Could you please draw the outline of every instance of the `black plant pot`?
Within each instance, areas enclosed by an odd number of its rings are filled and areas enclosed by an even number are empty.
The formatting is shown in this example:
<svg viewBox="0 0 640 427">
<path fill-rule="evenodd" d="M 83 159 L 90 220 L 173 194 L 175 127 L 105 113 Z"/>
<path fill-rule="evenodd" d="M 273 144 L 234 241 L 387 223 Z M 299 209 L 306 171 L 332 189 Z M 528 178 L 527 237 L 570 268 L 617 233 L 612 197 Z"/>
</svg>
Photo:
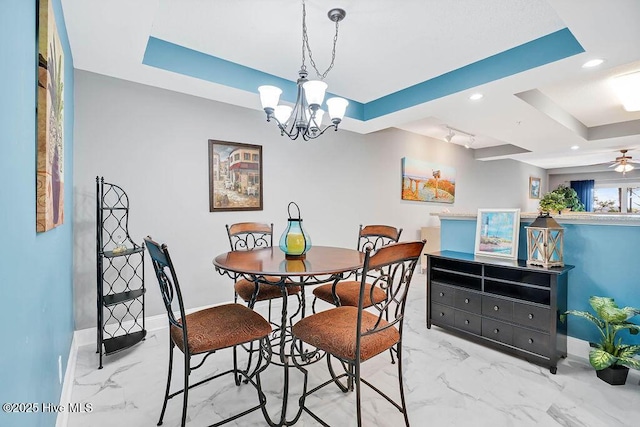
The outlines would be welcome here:
<svg viewBox="0 0 640 427">
<path fill-rule="evenodd" d="M 629 368 L 625 366 L 618 365 L 614 365 L 604 369 L 596 371 L 598 378 L 612 385 L 624 385 L 628 376 Z"/>
</svg>

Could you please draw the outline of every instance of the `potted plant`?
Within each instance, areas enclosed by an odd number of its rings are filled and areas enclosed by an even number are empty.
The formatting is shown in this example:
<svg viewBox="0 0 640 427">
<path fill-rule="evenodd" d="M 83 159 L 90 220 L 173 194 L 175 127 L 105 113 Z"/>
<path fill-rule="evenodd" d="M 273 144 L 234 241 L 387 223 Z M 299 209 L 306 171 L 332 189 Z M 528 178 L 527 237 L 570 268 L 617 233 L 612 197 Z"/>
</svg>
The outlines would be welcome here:
<svg viewBox="0 0 640 427">
<path fill-rule="evenodd" d="M 615 339 L 618 332 L 627 329 L 632 335 L 637 335 L 640 331 L 640 326 L 630 322 L 629 319 L 634 316 L 640 314 L 640 309 L 629 307 L 619 308 L 612 298 L 605 297 L 591 296 L 589 302 L 596 314 L 583 311 L 569 310 L 560 317 L 564 322 L 567 314 L 575 315 L 591 321 L 599 330 L 601 338 L 599 343 L 590 343 L 591 347 L 589 355 L 589 362 L 595 368 L 598 377 L 612 385 L 620 385 L 625 384 L 629 368 L 640 369 L 640 359 L 634 357 L 640 354 L 640 345 L 623 344 L 622 338 Z"/>
<path fill-rule="evenodd" d="M 554 192 L 549 192 L 543 196 L 539 203 L 539 208 L 540 212 L 548 215 L 552 212 L 556 212 L 560 213 L 564 209 L 566 208 L 565 200 L 563 194 Z"/>
<path fill-rule="evenodd" d="M 577 193 L 574 189 L 563 184 L 561 184 L 552 192 L 554 193 L 563 194 L 566 207 L 575 212 L 584 212 L 585 208 L 584 204 L 580 200 Z"/>
</svg>

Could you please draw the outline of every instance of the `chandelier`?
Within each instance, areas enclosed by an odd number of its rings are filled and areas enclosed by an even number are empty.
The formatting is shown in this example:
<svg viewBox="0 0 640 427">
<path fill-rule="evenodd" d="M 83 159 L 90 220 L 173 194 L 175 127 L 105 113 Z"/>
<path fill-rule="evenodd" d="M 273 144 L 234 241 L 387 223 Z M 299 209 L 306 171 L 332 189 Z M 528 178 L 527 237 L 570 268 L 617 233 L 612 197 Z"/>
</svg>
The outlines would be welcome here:
<svg viewBox="0 0 640 427">
<path fill-rule="evenodd" d="M 330 128 L 337 129 L 344 116 L 348 103 L 346 99 L 335 97 L 327 99 L 326 104 L 332 124 L 322 128 L 322 121 L 325 111 L 321 108 L 328 85 L 323 81 L 334 65 L 336 45 L 338 37 L 339 23 L 347 15 L 343 9 L 335 8 L 328 12 L 329 19 L 335 23 L 335 34 L 330 65 L 324 73 L 320 73 L 314 62 L 308 39 L 306 21 L 306 9 L 304 0 L 302 0 L 302 65 L 298 73 L 296 102 L 293 107 L 278 104 L 282 90 L 274 86 L 262 86 L 258 88 L 262 105 L 267 117 L 267 123 L 274 119 L 282 134 L 294 140 L 301 136 L 305 141 L 317 138 Z M 317 74 L 318 80 L 307 80 L 308 73 L 305 63 L 307 53 L 309 57 L 309 61 Z"/>
</svg>

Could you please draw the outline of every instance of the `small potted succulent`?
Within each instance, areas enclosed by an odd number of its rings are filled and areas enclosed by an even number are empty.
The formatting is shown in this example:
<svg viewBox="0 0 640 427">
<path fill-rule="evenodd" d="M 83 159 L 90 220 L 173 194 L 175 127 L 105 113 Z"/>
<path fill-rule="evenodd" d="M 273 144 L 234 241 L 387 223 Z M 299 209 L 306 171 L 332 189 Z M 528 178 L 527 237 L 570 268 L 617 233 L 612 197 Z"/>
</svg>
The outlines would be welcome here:
<svg viewBox="0 0 640 427">
<path fill-rule="evenodd" d="M 588 300 L 596 314 L 584 311 L 569 310 L 560 317 L 564 322 L 567 314 L 575 315 L 589 320 L 597 327 L 601 337 L 599 343 L 590 343 L 591 349 L 589 355 L 589 362 L 596 370 L 597 376 L 604 381 L 612 385 L 621 385 L 625 384 L 629 368 L 640 369 L 640 345 L 624 344 L 622 338 L 615 339 L 619 331 L 628 330 L 630 334 L 637 335 L 640 331 L 640 326 L 630 322 L 630 318 L 640 314 L 640 309 L 629 307 L 619 308 L 613 298 L 593 296 Z"/>
<path fill-rule="evenodd" d="M 548 215 L 552 212 L 560 212 L 567 207 L 565 202 L 564 195 L 560 193 L 553 192 L 549 192 L 543 196 L 539 203 L 539 209 L 542 214 Z"/>
</svg>

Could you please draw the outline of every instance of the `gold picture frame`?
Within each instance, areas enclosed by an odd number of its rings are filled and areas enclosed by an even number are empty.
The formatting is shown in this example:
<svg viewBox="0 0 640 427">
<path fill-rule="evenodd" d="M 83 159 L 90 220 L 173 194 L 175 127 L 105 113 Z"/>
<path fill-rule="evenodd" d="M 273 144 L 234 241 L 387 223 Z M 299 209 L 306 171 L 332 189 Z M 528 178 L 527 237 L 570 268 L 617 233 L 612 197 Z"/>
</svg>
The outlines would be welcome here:
<svg viewBox="0 0 640 427">
<path fill-rule="evenodd" d="M 529 180 L 529 198 L 532 199 L 540 199 L 541 197 L 541 178 L 534 177 L 530 177 Z"/>
</svg>

